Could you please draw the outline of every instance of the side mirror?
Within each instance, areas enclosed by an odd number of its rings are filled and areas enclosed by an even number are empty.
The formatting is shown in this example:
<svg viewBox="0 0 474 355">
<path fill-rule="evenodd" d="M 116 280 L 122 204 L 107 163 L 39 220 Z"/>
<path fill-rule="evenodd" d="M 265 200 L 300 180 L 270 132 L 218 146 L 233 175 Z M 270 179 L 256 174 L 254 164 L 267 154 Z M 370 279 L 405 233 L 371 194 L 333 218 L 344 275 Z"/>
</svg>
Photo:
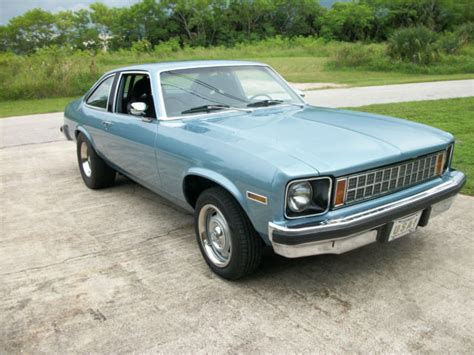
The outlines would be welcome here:
<svg viewBox="0 0 474 355">
<path fill-rule="evenodd" d="M 293 87 L 293 89 L 300 97 L 304 98 L 306 95 L 304 92 L 298 89 Z"/>
<path fill-rule="evenodd" d="M 146 113 L 147 105 L 143 102 L 132 102 L 130 108 L 130 112 L 132 115 L 144 117 Z"/>
</svg>

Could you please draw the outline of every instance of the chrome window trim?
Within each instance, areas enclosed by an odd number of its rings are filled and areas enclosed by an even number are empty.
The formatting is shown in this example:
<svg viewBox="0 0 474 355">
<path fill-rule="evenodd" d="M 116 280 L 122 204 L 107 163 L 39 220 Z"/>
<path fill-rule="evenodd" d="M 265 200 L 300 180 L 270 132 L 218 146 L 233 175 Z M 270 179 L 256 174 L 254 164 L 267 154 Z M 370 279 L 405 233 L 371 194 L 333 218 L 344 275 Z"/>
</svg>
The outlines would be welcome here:
<svg viewBox="0 0 474 355">
<path fill-rule="evenodd" d="M 325 177 L 305 178 L 298 179 L 292 180 L 288 182 L 285 189 L 284 204 L 284 214 L 285 218 L 290 220 L 310 217 L 322 215 L 326 213 L 330 210 L 331 204 L 332 182 L 333 178 L 326 176 Z M 313 214 L 308 214 L 300 216 L 296 216 L 292 217 L 287 215 L 288 193 L 290 185 L 298 182 L 309 181 L 322 180 L 325 179 L 329 180 L 329 183 L 327 201 L 328 201 L 326 209 L 322 212 L 317 213 Z"/>
<path fill-rule="evenodd" d="M 88 107 L 89 108 L 94 109 L 99 111 L 108 112 L 107 110 L 110 98 L 110 92 L 112 88 L 113 82 L 109 90 L 106 106 L 105 109 L 88 104 L 87 101 L 99 86 L 111 77 L 113 77 L 118 73 L 114 72 L 105 75 L 94 84 L 93 86 L 84 97 L 83 100 L 84 106 Z"/>
<path fill-rule="evenodd" d="M 177 70 L 195 69 L 204 68 L 233 67 L 232 66 L 238 67 L 239 66 L 245 67 L 246 66 L 256 66 L 265 67 L 272 71 L 277 77 L 281 79 L 283 83 L 289 90 L 295 94 L 297 98 L 301 101 L 302 106 L 307 105 L 306 101 L 288 84 L 286 80 L 271 67 L 269 65 L 261 63 L 227 63 L 225 64 L 220 64 L 198 65 L 190 67 L 188 66 L 178 67 L 170 69 L 161 69 L 156 72 L 157 76 L 157 81 L 158 89 L 160 93 L 160 103 L 162 110 L 163 115 L 160 116 L 159 120 L 168 121 L 175 120 L 179 120 L 187 118 L 194 118 L 202 116 L 207 117 L 212 115 L 216 115 L 221 114 L 225 112 L 237 112 L 237 110 L 231 110 L 231 109 L 214 113 L 201 113 L 193 115 L 177 116 L 173 116 L 171 117 L 167 116 L 163 92 L 161 84 L 161 73 Z M 287 104 L 283 105 L 272 106 L 272 108 L 281 107 L 294 106 L 294 104 Z M 251 110 L 251 112 L 264 109 L 268 109 L 270 107 L 262 107 L 260 108 L 249 109 Z"/>
</svg>

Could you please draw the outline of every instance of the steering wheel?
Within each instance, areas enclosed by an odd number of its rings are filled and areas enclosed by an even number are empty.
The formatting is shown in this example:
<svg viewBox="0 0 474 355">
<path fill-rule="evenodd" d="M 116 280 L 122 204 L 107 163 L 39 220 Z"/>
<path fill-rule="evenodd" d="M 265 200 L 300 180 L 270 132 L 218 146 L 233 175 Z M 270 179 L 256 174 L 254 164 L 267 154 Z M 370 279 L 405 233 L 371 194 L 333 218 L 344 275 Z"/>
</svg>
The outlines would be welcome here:
<svg viewBox="0 0 474 355">
<path fill-rule="evenodd" d="M 253 95 L 253 96 L 249 98 L 249 101 L 254 101 L 255 98 L 260 97 L 264 97 L 270 100 L 272 100 L 272 99 L 269 95 L 264 93 L 260 93 L 260 94 Z"/>
</svg>

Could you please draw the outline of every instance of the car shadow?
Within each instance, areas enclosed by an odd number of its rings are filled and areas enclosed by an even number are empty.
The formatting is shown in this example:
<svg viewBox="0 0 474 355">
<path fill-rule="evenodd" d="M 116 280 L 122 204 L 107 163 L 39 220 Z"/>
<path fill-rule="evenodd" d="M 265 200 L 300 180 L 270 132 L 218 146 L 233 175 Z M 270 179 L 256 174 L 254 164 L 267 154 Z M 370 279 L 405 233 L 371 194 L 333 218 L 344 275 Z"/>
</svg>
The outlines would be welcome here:
<svg viewBox="0 0 474 355">
<path fill-rule="evenodd" d="M 425 238 L 419 238 L 419 233 L 427 233 L 422 229 L 409 236 L 387 243 L 374 243 L 340 255 L 327 254 L 300 258 L 290 259 L 275 254 L 270 246 L 265 247 L 262 263 L 256 272 L 236 282 L 242 285 L 245 284 L 250 286 L 267 282 L 272 282 L 286 280 L 291 280 L 291 287 L 305 289 L 309 283 L 323 283 L 329 288 L 353 282 L 354 278 L 361 277 L 391 277 L 394 271 L 401 268 L 415 260 L 419 259 L 418 254 L 424 250 Z M 165 205 L 184 215 L 190 214 L 147 189 L 137 184 L 132 180 L 122 175 L 118 175 L 115 186 L 123 193 L 129 193 L 138 194 L 137 198 L 150 200 L 157 208 L 157 214 L 159 205 Z M 189 248 L 194 248 L 199 253 L 194 237 L 184 242 L 194 244 Z M 225 281 L 216 276 L 216 278 Z"/>
<path fill-rule="evenodd" d="M 273 280 L 290 279 L 292 287 L 306 289 L 309 282 L 322 282 L 328 287 L 337 287 L 360 277 L 371 278 L 390 277 L 399 270 L 410 264 L 419 260 L 418 254 L 425 248 L 423 238 L 417 238 L 418 231 L 412 235 L 389 243 L 374 243 L 358 249 L 339 255 L 327 254 L 300 258 L 290 259 L 275 254 L 270 247 L 266 248 L 261 267 L 253 274 L 241 280 L 242 283 L 258 283 L 269 279 Z"/>
</svg>

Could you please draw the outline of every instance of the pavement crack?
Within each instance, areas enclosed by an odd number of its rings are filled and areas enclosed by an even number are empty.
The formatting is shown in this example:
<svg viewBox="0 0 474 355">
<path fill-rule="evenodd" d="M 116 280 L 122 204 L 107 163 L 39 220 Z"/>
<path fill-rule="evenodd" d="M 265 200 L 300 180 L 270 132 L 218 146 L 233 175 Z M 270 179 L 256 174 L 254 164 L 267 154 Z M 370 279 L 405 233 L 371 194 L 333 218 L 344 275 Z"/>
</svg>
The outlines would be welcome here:
<svg viewBox="0 0 474 355">
<path fill-rule="evenodd" d="M 13 145 L 10 145 L 0 146 L 0 150 L 11 148 L 34 145 L 48 144 L 52 143 L 65 141 L 62 139 L 58 139 L 56 140 L 45 141 L 39 142 L 31 142 Z"/>
<path fill-rule="evenodd" d="M 191 225 L 187 224 L 180 227 L 166 232 L 146 239 L 140 241 L 127 248 L 119 249 L 104 249 L 97 252 L 88 253 L 72 257 L 67 258 L 59 262 L 18 270 L 5 273 L 1 273 L 0 276 L 4 276 L 21 273 L 40 270 L 64 264 L 72 261 L 89 257 L 94 256 L 108 255 L 125 252 L 132 250 L 139 245 L 143 244 L 156 239 L 168 236 L 173 233 L 183 230 L 188 229 Z"/>
</svg>

